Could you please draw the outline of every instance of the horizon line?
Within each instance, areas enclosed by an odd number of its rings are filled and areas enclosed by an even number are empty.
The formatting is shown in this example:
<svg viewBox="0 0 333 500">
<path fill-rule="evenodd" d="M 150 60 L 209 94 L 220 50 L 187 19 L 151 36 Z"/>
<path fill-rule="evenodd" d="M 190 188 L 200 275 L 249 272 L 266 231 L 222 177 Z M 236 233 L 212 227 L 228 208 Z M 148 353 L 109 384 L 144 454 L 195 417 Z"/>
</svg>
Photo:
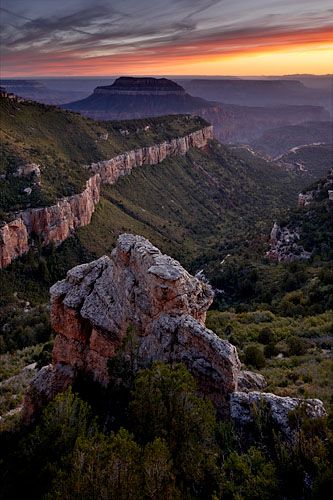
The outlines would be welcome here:
<svg viewBox="0 0 333 500">
<path fill-rule="evenodd" d="M 98 78 L 118 78 L 123 76 L 128 77 L 145 78 L 149 77 L 160 78 L 166 77 L 171 78 L 191 78 L 195 77 L 212 79 L 217 78 L 257 78 L 280 77 L 289 77 L 320 76 L 324 77 L 333 76 L 333 73 L 294 73 L 272 74 L 256 74 L 232 75 L 218 74 L 214 75 L 200 74 L 162 74 L 164 75 L 156 74 L 151 74 L 141 75 L 120 73 L 122 74 L 98 75 L 38 75 L 16 75 L 0 76 L 0 80 L 9 79 L 19 79 L 23 78 L 26 79 L 47 78 L 51 79 L 56 78 L 91 78 L 89 79 Z"/>
</svg>

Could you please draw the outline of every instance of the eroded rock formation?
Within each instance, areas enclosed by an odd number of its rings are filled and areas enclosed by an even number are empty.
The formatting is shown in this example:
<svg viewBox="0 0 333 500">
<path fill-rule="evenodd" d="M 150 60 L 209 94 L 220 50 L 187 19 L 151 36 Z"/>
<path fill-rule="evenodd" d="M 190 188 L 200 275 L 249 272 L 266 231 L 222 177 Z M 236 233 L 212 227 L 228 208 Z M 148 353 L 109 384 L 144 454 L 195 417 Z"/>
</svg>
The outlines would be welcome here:
<svg viewBox="0 0 333 500">
<path fill-rule="evenodd" d="M 213 128 L 209 126 L 199 130 L 195 131 L 187 136 L 173 139 L 167 142 L 134 150 L 118 155 L 112 159 L 95 163 L 86 167 L 93 175 L 89 179 L 83 192 L 60 199 L 54 206 L 27 209 L 16 214 L 14 221 L 4 225 L 0 230 L 0 268 L 4 268 L 16 258 L 27 252 L 33 236 L 37 235 L 44 246 L 53 243 L 57 245 L 64 241 L 77 228 L 89 224 L 93 213 L 100 197 L 100 183 L 114 184 L 119 177 L 130 174 L 132 169 L 144 165 L 151 165 L 160 163 L 169 156 L 186 154 L 190 147 L 202 148 L 206 146 L 209 139 L 213 139 Z"/>
<path fill-rule="evenodd" d="M 311 256 L 311 252 L 306 251 L 303 246 L 299 244 L 300 238 L 300 230 L 298 227 L 290 226 L 284 226 L 280 227 L 276 222 L 272 229 L 270 237 L 270 248 L 266 255 L 270 260 L 280 262 L 292 262 L 298 260 L 308 260 Z"/>
<path fill-rule="evenodd" d="M 120 236 L 117 245 L 110 258 L 106 256 L 90 263 L 75 267 L 68 273 L 66 279 L 55 284 L 51 289 L 51 321 L 56 334 L 53 353 L 53 364 L 43 369 L 36 378 L 26 398 L 25 408 L 26 418 L 29 419 L 41 402 L 49 399 L 62 389 L 61 382 L 65 377 L 64 389 L 77 373 L 84 372 L 103 385 L 108 383 L 108 360 L 115 355 L 120 346 L 129 326 L 133 327 L 138 343 L 138 365 L 147 367 L 152 361 L 183 362 L 196 377 L 200 390 L 209 396 L 221 413 L 229 412 L 228 394 L 236 390 L 240 366 L 236 348 L 227 341 L 221 339 L 204 325 L 207 310 L 214 298 L 211 287 L 192 276 L 176 261 L 162 253 L 143 237 L 126 234 Z"/>
<path fill-rule="evenodd" d="M 325 410 L 321 401 L 279 397 L 274 395 L 257 392 L 241 392 L 265 387 L 265 380 L 261 375 L 241 370 L 236 348 L 205 327 L 206 313 L 213 300 L 213 292 L 210 285 L 190 275 L 178 262 L 163 254 L 144 237 L 124 234 L 119 237 L 117 245 L 110 257 L 104 256 L 95 261 L 75 267 L 67 273 L 66 279 L 58 282 L 51 289 L 51 323 L 56 333 L 52 364 L 41 368 L 26 394 L 24 405 L 24 417 L 26 422 L 31 421 L 41 407 L 58 393 L 65 390 L 82 373 L 88 375 L 104 387 L 109 383 L 108 361 L 124 348 L 123 340 L 131 326 L 136 347 L 135 357 L 137 369 L 149 366 L 154 360 L 170 363 L 183 362 L 196 378 L 200 392 L 210 398 L 221 416 L 233 418 L 238 425 L 247 425 L 252 422 L 254 406 L 264 402 L 271 412 L 273 421 L 287 434 L 291 432 L 289 426 L 289 412 L 302 404 L 310 417 L 319 417 L 325 415 Z"/>
</svg>

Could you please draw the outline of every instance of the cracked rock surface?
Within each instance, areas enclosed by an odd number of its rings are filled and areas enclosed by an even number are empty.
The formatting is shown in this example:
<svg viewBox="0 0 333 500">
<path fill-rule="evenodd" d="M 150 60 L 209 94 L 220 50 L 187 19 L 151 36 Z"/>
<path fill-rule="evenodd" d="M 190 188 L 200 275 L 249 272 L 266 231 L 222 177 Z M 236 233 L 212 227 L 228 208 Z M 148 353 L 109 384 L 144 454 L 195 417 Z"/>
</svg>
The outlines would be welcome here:
<svg viewBox="0 0 333 500">
<path fill-rule="evenodd" d="M 196 379 L 200 393 L 210 398 L 220 416 L 230 417 L 242 426 L 250 423 L 253 416 L 251 409 L 263 399 L 271 411 L 274 422 L 285 432 L 289 432 L 288 414 L 302 402 L 311 418 L 326 414 L 322 402 L 318 400 L 301 400 L 257 392 L 236 392 L 263 388 L 266 382 L 261 375 L 246 371 L 242 371 L 236 348 L 205 327 L 206 313 L 213 300 L 213 292 L 210 285 L 190 275 L 177 261 L 162 253 L 143 237 L 124 233 L 119 238 L 117 244 L 110 257 L 104 256 L 92 262 L 75 267 L 68 272 L 66 278 L 51 287 L 51 323 L 56 333 L 52 364 L 41 369 L 27 392 L 24 405 L 24 417 L 28 423 L 44 404 L 69 386 L 79 374 L 86 374 L 105 387 L 109 382 L 108 361 L 116 355 L 130 326 L 137 346 L 137 367 L 145 367 L 156 361 L 172 363 L 183 362 Z"/>
</svg>

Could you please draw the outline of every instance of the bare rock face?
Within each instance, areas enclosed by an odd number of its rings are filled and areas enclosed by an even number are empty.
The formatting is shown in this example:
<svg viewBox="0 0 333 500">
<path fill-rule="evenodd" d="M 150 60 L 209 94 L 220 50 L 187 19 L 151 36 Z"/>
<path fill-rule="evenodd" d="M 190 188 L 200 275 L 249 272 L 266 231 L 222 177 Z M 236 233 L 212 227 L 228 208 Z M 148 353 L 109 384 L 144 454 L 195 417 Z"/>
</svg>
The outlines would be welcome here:
<svg viewBox="0 0 333 500">
<path fill-rule="evenodd" d="M 57 372 L 60 367 L 69 367 L 74 373 L 83 372 L 89 374 L 102 385 L 106 385 L 109 379 L 107 366 L 108 360 L 115 355 L 129 326 L 133 326 L 138 343 L 138 357 L 140 366 L 148 366 L 152 361 L 183 362 L 197 379 L 200 390 L 211 398 L 220 413 L 229 413 L 229 394 L 236 390 L 240 366 L 236 348 L 204 327 L 206 312 L 213 299 L 213 293 L 211 287 L 190 275 L 178 262 L 163 254 L 147 240 L 142 237 L 125 234 L 120 236 L 117 245 L 110 258 L 105 256 L 93 262 L 76 267 L 69 271 L 66 279 L 55 284 L 51 289 L 51 321 L 56 334 L 53 355 L 53 363 L 48 372 L 50 380 L 58 377 L 49 373 Z M 35 381 L 27 399 L 28 414 L 32 413 L 31 409 L 38 406 L 40 389 L 43 397 L 47 392 L 45 379 L 41 390 L 40 384 L 43 377 L 39 376 Z M 48 394 L 52 395 L 54 391 L 50 389 Z"/>
<path fill-rule="evenodd" d="M 0 268 L 3 268 L 10 264 L 12 260 L 22 255 L 27 252 L 29 248 L 28 235 L 27 229 L 22 219 L 19 218 L 3 225 L 0 229 Z"/>
<path fill-rule="evenodd" d="M 40 184 L 41 172 L 40 165 L 33 163 L 29 163 L 23 165 L 19 167 L 17 171 L 14 175 L 20 177 L 24 177 L 33 175 L 37 184 Z"/>
<path fill-rule="evenodd" d="M 260 374 L 245 370 L 242 370 L 239 375 L 238 380 L 238 390 L 241 391 L 248 392 L 252 390 L 257 390 L 262 389 L 266 387 L 267 383 L 264 376 Z"/>
<path fill-rule="evenodd" d="M 292 437 L 293 432 L 290 424 L 289 417 L 289 413 L 301 406 L 309 418 L 316 418 L 325 416 L 326 412 L 322 402 L 318 399 L 307 399 L 303 400 L 296 398 L 286 397 L 282 397 L 269 393 L 251 392 L 247 393 L 243 392 L 234 392 L 230 398 L 230 414 L 232 419 L 241 426 L 246 426 L 252 422 L 254 417 L 253 413 L 253 409 L 261 404 L 265 404 L 270 411 L 272 420 L 279 430 L 283 432 L 286 437 Z"/>
<path fill-rule="evenodd" d="M 35 234 L 39 236 L 43 245 L 47 245 L 51 243 L 58 244 L 62 242 L 76 229 L 81 226 L 84 226 L 90 223 L 92 215 L 100 198 L 100 176 L 97 173 L 86 182 L 86 188 L 81 193 L 60 199 L 56 205 L 46 207 L 27 209 L 19 214 L 23 221 L 29 234 Z"/>
<path fill-rule="evenodd" d="M 23 408 L 23 418 L 26 423 L 30 423 L 34 418 L 37 409 L 41 408 L 45 405 L 57 395 L 57 393 L 64 391 L 71 385 L 74 379 L 74 372 L 71 366 L 67 365 L 60 365 L 55 367 L 51 365 L 46 365 L 37 374 L 29 388 L 25 396 Z"/>
</svg>

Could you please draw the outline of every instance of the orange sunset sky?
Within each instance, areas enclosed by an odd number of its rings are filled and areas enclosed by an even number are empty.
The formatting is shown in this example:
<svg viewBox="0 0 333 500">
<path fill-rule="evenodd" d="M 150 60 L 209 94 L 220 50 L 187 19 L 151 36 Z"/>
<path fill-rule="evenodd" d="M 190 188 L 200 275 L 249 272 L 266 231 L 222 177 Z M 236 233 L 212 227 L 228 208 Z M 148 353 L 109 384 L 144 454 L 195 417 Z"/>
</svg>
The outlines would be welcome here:
<svg viewBox="0 0 333 500">
<path fill-rule="evenodd" d="M 1 7 L 2 44 L 1 57 L 1 77 L 42 76 L 149 75 L 272 75 L 298 73 L 332 73 L 333 61 L 333 5 L 331 0 L 304 1 L 264 0 L 180 0 L 167 2 L 160 0 L 103 0 L 95 2 L 84 0 L 53 1 L 49 0 L 3 0 Z"/>
</svg>

